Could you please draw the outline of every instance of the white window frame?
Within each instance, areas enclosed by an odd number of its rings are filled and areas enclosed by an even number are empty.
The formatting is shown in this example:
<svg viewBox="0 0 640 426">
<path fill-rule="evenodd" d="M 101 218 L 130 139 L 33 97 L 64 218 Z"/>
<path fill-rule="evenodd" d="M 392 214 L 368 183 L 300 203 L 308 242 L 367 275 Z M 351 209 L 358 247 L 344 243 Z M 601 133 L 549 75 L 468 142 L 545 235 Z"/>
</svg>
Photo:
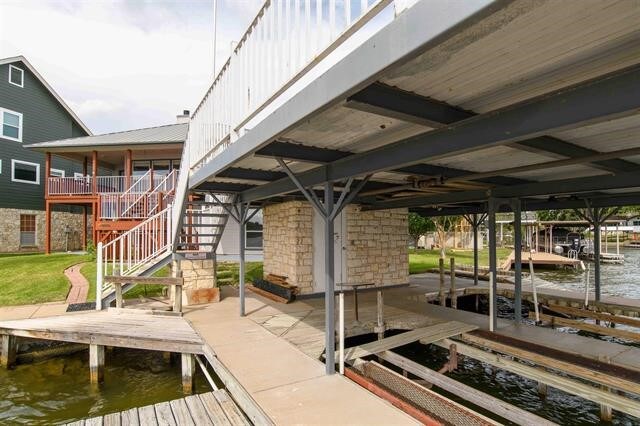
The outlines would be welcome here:
<svg viewBox="0 0 640 426">
<path fill-rule="evenodd" d="M 0 159 L 0 174 L 2 174 L 2 159 Z"/>
<path fill-rule="evenodd" d="M 4 126 L 4 112 L 7 112 L 11 114 L 17 115 L 19 118 L 18 134 L 18 138 L 14 138 L 9 136 L 5 136 L 2 132 L 4 130 L 0 127 L 0 138 L 2 138 L 19 142 L 22 142 L 23 128 L 23 117 L 22 113 L 21 113 L 4 108 L 0 108 L 0 126 Z"/>
<path fill-rule="evenodd" d="M 50 170 L 50 177 L 65 177 L 65 170 L 52 168 Z M 56 176 L 51 175 L 52 171 L 53 172 L 57 172 L 59 174 Z"/>
<path fill-rule="evenodd" d="M 9 83 L 15 86 L 23 88 L 24 86 L 24 70 L 21 68 L 17 67 L 13 65 L 9 65 L 9 72 L 8 79 Z M 18 84 L 11 81 L 11 77 L 12 73 L 15 69 L 21 73 L 21 84 Z"/>
<path fill-rule="evenodd" d="M 78 172 L 74 172 L 74 173 L 73 177 L 77 179 L 79 178 L 83 178 L 86 176 L 82 173 Z"/>
<path fill-rule="evenodd" d="M 31 184 L 40 185 L 40 163 L 35 163 L 19 160 L 11 159 L 11 181 L 14 182 L 24 183 Z M 28 165 L 36 167 L 36 182 L 25 180 L 15 178 L 15 164 L 21 164 Z"/>
</svg>

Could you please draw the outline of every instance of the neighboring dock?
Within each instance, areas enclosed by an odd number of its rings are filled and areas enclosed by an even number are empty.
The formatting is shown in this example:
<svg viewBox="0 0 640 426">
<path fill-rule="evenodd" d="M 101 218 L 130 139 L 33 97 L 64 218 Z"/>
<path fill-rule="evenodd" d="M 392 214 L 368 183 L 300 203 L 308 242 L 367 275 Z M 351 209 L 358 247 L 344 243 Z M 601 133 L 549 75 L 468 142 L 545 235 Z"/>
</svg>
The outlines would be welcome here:
<svg viewBox="0 0 640 426">
<path fill-rule="evenodd" d="M 229 395 L 225 389 L 186 397 L 174 400 L 136 408 L 78 421 L 66 424 L 70 426 L 113 425 L 147 426 L 158 425 L 190 426 L 225 425 L 247 425 L 251 424 Z"/>
<path fill-rule="evenodd" d="M 582 261 L 578 259 L 574 259 L 556 254 L 544 252 L 522 252 L 521 257 L 523 265 L 532 262 L 534 266 L 545 266 L 568 267 L 577 268 L 582 265 Z M 509 270 L 513 267 L 515 260 L 515 253 L 513 250 L 501 265 L 500 268 L 505 271 Z"/>
</svg>

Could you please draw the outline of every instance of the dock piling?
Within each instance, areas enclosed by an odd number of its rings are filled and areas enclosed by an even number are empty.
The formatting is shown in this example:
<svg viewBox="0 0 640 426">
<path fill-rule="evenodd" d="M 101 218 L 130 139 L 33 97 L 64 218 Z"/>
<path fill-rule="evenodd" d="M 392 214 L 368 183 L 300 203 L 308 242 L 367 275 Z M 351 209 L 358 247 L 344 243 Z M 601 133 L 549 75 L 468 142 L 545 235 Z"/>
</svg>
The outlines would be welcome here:
<svg viewBox="0 0 640 426">
<path fill-rule="evenodd" d="M 105 347 L 102 345 L 90 344 L 89 347 L 90 380 L 92 385 L 98 385 L 104 381 Z"/>
<path fill-rule="evenodd" d="M 453 256 L 450 260 L 450 292 L 451 304 L 451 308 L 457 309 L 457 304 L 456 283 L 455 260 Z"/>
<path fill-rule="evenodd" d="M 439 274 L 440 279 L 439 294 L 439 300 L 440 306 L 446 306 L 446 296 L 444 286 L 445 288 L 444 267 L 444 259 L 440 257 L 439 262 Z"/>
<path fill-rule="evenodd" d="M 194 382 L 195 366 L 194 355 L 186 353 L 181 353 L 182 375 L 182 383 L 183 393 L 187 395 L 192 394 L 194 390 Z"/>
<path fill-rule="evenodd" d="M 15 363 L 16 358 L 17 346 L 16 337 L 12 335 L 4 334 L 1 337 L 0 365 L 2 367 L 8 368 L 12 367 Z"/>
</svg>

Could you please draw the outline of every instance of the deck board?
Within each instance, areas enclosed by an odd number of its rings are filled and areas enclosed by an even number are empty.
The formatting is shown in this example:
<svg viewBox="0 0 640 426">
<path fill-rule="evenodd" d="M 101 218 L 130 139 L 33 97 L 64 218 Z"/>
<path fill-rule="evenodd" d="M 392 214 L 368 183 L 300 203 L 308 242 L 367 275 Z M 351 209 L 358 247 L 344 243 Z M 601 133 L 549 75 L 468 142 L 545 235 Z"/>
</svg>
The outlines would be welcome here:
<svg viewBox="0 0 640 426">
<path fill-rule="evenodd" d="M 92 311 L 94 312 L 72 313 L 55 316 L 22 320 L 0 321 L 0 334 L 9 334 L 17 336 L 86 344 L 95 344 L 109 346 L 189 353 L 201 353 L 202 339 L 182 317 L 173 316 L 148 315 L 138 312 L 127 313 L 122 311 Z"/>
<path fill-rule="evenodd" d="M 170 401 L 126 410 L 101 416 L 80 420 L 66 424 L 79 426 L 86 425 L 136 425 L 147 426 L 152 425 L 169 426 L 244 425 L 250 425 L 247 419 L 225 389 L 186 397 Z"/>
</svg>

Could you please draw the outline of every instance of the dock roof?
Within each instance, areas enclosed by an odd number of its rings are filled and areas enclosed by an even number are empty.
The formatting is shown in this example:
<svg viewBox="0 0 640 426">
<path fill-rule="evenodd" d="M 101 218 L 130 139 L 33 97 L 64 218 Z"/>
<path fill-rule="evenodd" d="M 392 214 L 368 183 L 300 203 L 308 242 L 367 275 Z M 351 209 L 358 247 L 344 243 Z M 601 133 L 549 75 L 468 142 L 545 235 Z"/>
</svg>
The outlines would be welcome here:
<svg viewBox="0 0 640 426">
<path fill-rule="evenodd" d="M 283 158 L 305 187 L 373 175 L 356 201 L 371 209 L 409 208 L 430 215 L 482 212 L 487 198 L 521 198 L 524 210 L 583 207 L 588 197 L 594 206 L 640 204 L 640 149 L 637 142 L 640 124 L 640 34 L 636 29 L 640 16 L 640 3 L 623 1 L 604 1 L 587 8 L 580 1 L 554 2 L 517 0 L 458 4 L 442 1 L 419 1 L 290 98 L 213 159 L 194 172 L 189 186 L 206 191 L 238 192 L 243 202 L 259 202 L 275 197 L 297 194 L 298 189 L 278 165 L 277 158 Z"/>
</svg>

